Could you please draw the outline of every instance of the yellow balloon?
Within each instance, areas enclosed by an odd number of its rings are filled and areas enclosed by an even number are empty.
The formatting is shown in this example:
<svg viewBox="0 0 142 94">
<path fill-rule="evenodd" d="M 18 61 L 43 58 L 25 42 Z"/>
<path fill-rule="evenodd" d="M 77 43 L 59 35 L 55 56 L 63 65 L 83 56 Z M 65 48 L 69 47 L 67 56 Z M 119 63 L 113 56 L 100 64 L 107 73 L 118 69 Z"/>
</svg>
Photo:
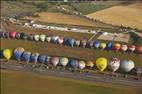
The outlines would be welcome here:
<svg viewBox="0 0 142 94">
<path fill-rule="evenodd" d="M 102 57 L 98 58 L 96 61 L 96 65 L 98 69 L 102 72 L 107 68 L 107 62 L 108 62 L 106 58 Z"/>
<path fill-rule="evenodd" d="M 10 59 L 12 55 L 12 51 L 10 49 L 6 49 L 3 51 L 3 55 L 8 61 Z"/>
</svg>

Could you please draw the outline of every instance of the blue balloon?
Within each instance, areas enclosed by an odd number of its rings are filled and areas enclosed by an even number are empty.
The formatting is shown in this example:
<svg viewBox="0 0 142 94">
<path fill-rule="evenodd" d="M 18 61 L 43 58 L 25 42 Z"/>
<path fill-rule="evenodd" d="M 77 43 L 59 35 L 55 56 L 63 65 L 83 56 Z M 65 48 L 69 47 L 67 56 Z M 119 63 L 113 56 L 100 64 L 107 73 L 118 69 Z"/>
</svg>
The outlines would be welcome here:
<svg viewBox="0 0 142 94">
<path fill-rule="evenodd" d="M 0 50 L 0 58 L 4 57 L 3 56 L 3 52 L 4 51 Z"/>
<path fill-rule="evenodd" d="M 14 57 L 18 60 L 20 60 L 23 53 L 22 51 L 14 51 Z"/>
<path fill-rule="evenodd" d="M 45 64 L 46 59 L 46 55 L 39 55 L 39 59 L 38 57 L 39 62 L 43 64 L 44 62 Z"/>
<path fill-rule="evenodd" d="M 23 60 L 27 61 L 25 62 L 30 62 L 31 52 L 24 52 L 22 56 Z"/>
<path fill-rule="evenodd" d="M 107 49 L 112 49 L 113 45 L 113 44 L 114 43 L 110 42 L 108 43 L 107 44 Z"/>
<path fill-rule="evenodd" d="M 70 67 L 75 69 L 76 68 L 78 67 L 78 63 L 77 60 L 73 59 L 70 59 L 69 61 L 69 65 Z"/>
<path fill-rule="evenodd" d="M 99 48 L 100 44 L 100 42 L 99 41 L 95 41 L 93 45 L 95 48 Z"/>
<path fill-rule="evenodd" d="M 35 63 L 37 63 L 39 55 L 38 53 L 33 53 L 31 56 L 31 61 Z"/>
<path fill-rule="evenodd" d="M 3 32 L 0 32 L 0 38 L 4 37 L 3 36 Z"/>
</svg>

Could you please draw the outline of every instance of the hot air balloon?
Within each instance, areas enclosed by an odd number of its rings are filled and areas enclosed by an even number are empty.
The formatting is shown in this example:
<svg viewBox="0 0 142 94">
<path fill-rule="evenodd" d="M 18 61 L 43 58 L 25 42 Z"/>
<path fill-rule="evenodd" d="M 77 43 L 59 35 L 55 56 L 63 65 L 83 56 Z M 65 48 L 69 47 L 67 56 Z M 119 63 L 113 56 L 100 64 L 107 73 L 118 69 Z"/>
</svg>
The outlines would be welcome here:
<svg viewBox="0 0 142 94">
<path fill-rule="evenodd" d="M 58 38 L 57 42 L 58 40 L 58 44 L 61 44 L 59 45 L 63 44 L 64 40 L 64 39 L 65 38 L 62 37 Z"/>
<path fill-rule="evenodd" d="M 88 42 L 91 49 L 92 48 L 93 48 L 94 41 L 90 41 Z"/>
<path fill-rule="evenodd" d="M 28 35 L 27 35 L 23 33 L 22 39 L 27 40 L 28 39 Z"/>
<path fill-rule="evenodd" d="M 51 42 L 56 43 L 57 43 L 57 42 L 59 38 L 59 36 L 52 36 L 51 38 Z"/>
<path fill-rule="evenodd" d="M 46 37 L 46 41 L 49 42 L 51 41 L 51 37 Z"/>
<path fill-rule="evenodd" d="M 50 61 L 51 57 L 49 56 L 47 56 L 46 59 L 46 64 L 49 65 L 50 63 Z"/>
<path fill-rule="evenodd" d="M 129 48 L 130 51 L 133 52 L 135 51 L 136 47 L 135 45 L 130 45 Z"/>
<path fill-rule="evenodd" d="M 10 37 L 10 33 L 8 32 L 4 32 L 4 38 L 9 38 Z"/>
<path fill-rule="evenodd" d="M 43 35 L 39 35 L 40 41 L 44 42 L 46 37 L 46 35 L 42 34 Z"/>
<path fill-rule="evenodd" d="M 85 65 L 85 61 L 79 61 L 78 64 L 79 69 L 82 69 L 80 70 L 84 69 L 86 64 Z"/>
<path fill-rule="evenodd" d="M 67 45 L 73 47 L 74 45 L 75 40 L 71 38 L 70 37 L 67 41 Z"/>
<path fill-rule="evenodd" d="M 140 47 L 137 47 L 137 52 L 141 54 L 142 54 L 142 46 L 138 46 Z"/>
<path fill-rule="evenodd" d="M 59 62 L 59 57 L 51 57 L 51 63 L 53 66 L 57 66 L 57 65 Z"/>
<path fill-rule="evenodd" d="M 25 49 L 21 47 L 19 47 L 15 49 L 14 52 L 14 56 L 16 59 L 16 60 L 20 61 L 21 58 L 23 53 L 24 53 Z"/>
<path fill-rule="evenodd" d="M 68 63 L 69 62 L 68 58 L 64 57 L 63 56 L 60 60 L 60 63 L 64 68 Z"/>
<path fill-rule="evenodd" d="M 3 36 L 3 32 L 1 30 L 0 32 L 0 38 L 4 37 Z"/>
<path fill-rule="evenodd" d="M 38 61 L 39 53 L 32 53 L 31 57 L 31 61 L 35 63 L 35 65 Z"/>
<path fill-rule="evenodd" d="M 34 34 L 34 39 L 35 41 L 39 41 L 39 35 L 37 33 L 35 36 Z"/>
<path fill-rule="evenodd" d="M 78 66 L 78 61 L 75 59 L 70 59 L 69 62 L 70 67 L 74 69 L 77 69 L 79 65 Z"/>
<path fill-rule="evenodd" d="M 107 67 L 107 62 L 108 62 L 106 58 L 102 57 L 98 58 L 96 61 L 96 65 L 100 72 L 103 72 Z"/>
<path fill-rule="evenodd" d="M 100 44 L 100 42 L 99 41 L 95 41 L 93 44 L 93 45 L 95 48 L 99 48 Z"/>
<path fill-rule="evenodd" d="M 133 61 L 131 60 L 123 60 L 120 65 L 121 70 L 125 72 L 130 72 L 135 66 Z"/>
<path fill-rule="evenodd" d="M 11 38 L 15 38 L 16 36 L 16 32 L 14 30 L 13 32 L 9 32 Z"/>
<path fill-rule="evenodd" d="M 91 61 L 87 61 L 86 66 L 86 67 L 91 68 L 95 67 L 94 66 L 94 63 Z"/>
<path fill-rule="evenodd" d="M 46 60 L 46 55 L 39 55 L 38 60 L 41 64 L 44 64 Z"/>
<path fill-rule="evenodd" d="M 12 53 L 11 49 L 4 49 L 3 52 L 3 56 L 7 59 L 5 60 L 9 60 L 11 58 L 12 54 Z"/>
<path fill-rule="evenodd" d="M 17 38 L 15 39 L 20 39 L 21 37 L 21 33 L 17 32 L 15 37 Z"/>
<path fill-rule="evenodd" d="M 121 50 L 123 51 L 127 51 L 128 47 L 127 45 L 121 45 Z"/>
<path fill-rule="evenodd" d="M 106 43 L 101 43 L 100 46 L 101 49 L 105 49 L 106 45 Z"/>
<path fill-rule="evenodd" d="M 4 57 L 3 56 L 2 52 L 3 52 L 0 48 L 0 58 Z"/>
<path fill-rule="evenodd" d="M 117 43 L 116 42 L 113 46 L 113 48 L 115 51 L 119 51 L 121 47 L 121 44 Z"/>
<path fill-rule="evenodd" d="M 80 40 L 76 40 L 75 43 L 75 44 L 78 48 L 80 44 Z"/>
<path fill-rule="evenodd" d="M 118 69 L 120 65 L 120 59 L 119 59 L 115 57 L 111 58 L 110 62 L 108 64 L 109 69 L 113 72 L 115 72 L 117 69 L 118 71 Z"/>
<path fill-rule="evenodd" d="M 30 62 L 31 52 L 25 51 L 27 52 L 24 52 L 22 56 L 23 60 L 25 60 L 28 64 Z"/>
<path fill-rule="evenodd" d="M 107 49 L 110 50 L 112 49 L 113 45 L 113 43 L 112 42 L 108 42 L 107 45 Z"/>
<path fill-rule="evenodd" d="M 86 47 L 87 41 L 86 40 L 82 40 L 81 43 L 84 49 Z"/>
<path fill-rule="evenodd" d="M 34 36 L 35 35 L 31 34 L 28 36 L 29 40 L 33 41 L 34 40 Z"/>
</svg>

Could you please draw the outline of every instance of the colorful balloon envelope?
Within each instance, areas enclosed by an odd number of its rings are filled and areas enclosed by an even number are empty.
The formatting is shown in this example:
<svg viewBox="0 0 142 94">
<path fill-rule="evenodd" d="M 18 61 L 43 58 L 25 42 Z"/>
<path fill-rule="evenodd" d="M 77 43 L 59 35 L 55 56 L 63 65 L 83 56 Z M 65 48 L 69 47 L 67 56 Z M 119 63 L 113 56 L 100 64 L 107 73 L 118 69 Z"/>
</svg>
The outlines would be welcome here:
<svg viewBox="0 0 142 94">
<path fill-rule="evenodd" d="M 76 40 L 75 43 L 75 44 L 78 48 L 80 44 L 80 40 Z"/>
<path fill-rule="evenodd" d="M 79 63 L 78 67 L 79 65 L 79 69 L 82 69 L 80 70 L 84 69 L 86 64 L 85 61 L 81 61 L 77 62 Z"/>
<path fill-rule="evenodd" d="M 99 41 L 95 41 L 93 45 L 95 48 L 99 48 L 100 44 L 100 42 Z"/>
<path fill-rule="evenodd" d="M 15 39 L 20 39 L 21 37 L 21 33 L 17 32 L 15 37 L 17 38 Z"/>
<path fill-rule="evenodd" d="M 64 68 L 68 63 L 69 62 L 68 58 L 64 57 L 63 56 L 60 60 L 60 63 Z"/>
<path fill-rule="evenodd" d="M 25 62 L 30 62 L 31 52 L 25 51 L 27 52 L 24 52 L 22 56 L 23 60 L 27 61 Z"/>
<path fill-rule="evenodd" d="M 51 63 L 53 66 L 57 66 L 57 65 L 59 62 L 59 57 L 51 57 Z"/>
<path fill-rule="evenodd" d="M 130 72 L 135 66 L 134 62 L 131 60 L 123 60 L 120 65 L 121 70 L 125 72 Z"/>
<path fill-rule="evenodd" d="M 140 47 L 137 47 L 137 52 L 141 54 L 142 54 L 142 46 L 138 46 Z"/>
<path fill-rule="evenodd" d="M 29 35 L 29 40 L 33 41 L 34 39 L 34 35 L 32 34 Z"/>
<path fill-rule="evenodd" d="M 21 47 L 19 47 L 15 49 L 14 52 L 14 57 L 17 59 L 15 60 L 20 60 L 22 56 L 23 52 L 24 54 L 25 49 Z"/>
<path fill-rule="evenodd" d="M 31 57 L 31 61 L 35 63 L 39 62 L 38 61 L 39 53 L 32 53 Z"/>
<path fill-rule="evenodd" d="M 117 43 L 115 43 L 113 47 L 113 48 L 115 51 L 119 51 L 121 47 L 121 44 Z"/>
<path fill-rule="evenodd" d="M 11 38 L 15 38 L 16 36 L 16 32 L 14 31 L 12 32 L 10 32 L 10 36 Z"/>
<path fill-rule="evenodd" d="M 46 35 L 42 34 L 43 35 L 39 35 L 40 41 L 44 42 L 46 37 Z"/>
<path fill-rule="evenodd" d="M 101 43 L 100 46 L 101 49 L 105 49 L 106 47 L 106 43 Z"/>
<path fill-rule="evenodd" d="M 46 55 L 39 55 L 38 60 L 41 64 L 44 64 L 46 60 Z"/>
<path fill-rule="evenodd" d="M 86 40 L 82 40 L 81 43 L 84 49 L 86 47 L 87 41 Z"/>
<path fill-rule="evenodd" d="M 8 60 L 11 58 L 12 54 L 12 50 L 10 49 L 4 49 L 3 52 L 3 56 Z"/>
<path fill-rule="evenodd" d="M 114 43 L 111 42 L 107 43 L 107 49 L 110 50 L 112 49 L 113 45 L 113 44 Z"/>
<path fill-rule="evenodd" d="M 109 69 L 113 72 L 117 71 L 119 69 L 120 65 L 120 59 L 114 57 L 112 58 L 111 58 L 110 62 L 108 64 Z"/>
<path fill-rule="evenodd" d="M 74 45 L 75 40 L 71 38 L 69 39 L 68 40 L 68 46 L 69 46 L 73 47 Z"/>
<path fill-rule="evenodd" d="M 59 36 L 52 36 L 51 38 L 51 42 L 56 43 L 58 42 Z"/>
<path fill-rule="evenodd" d="M 93 68 L 94 66 L 94 62 L 90 61 L 87 61 L 86 66 L 90 68 Z"/>
<path fill-rule="evenodd" d="M 74 59 L 70 59 L 69 62 L 70 67 L 74 69 L 78 68 L 79 64 L 78 66 L 78 61 Z"/>
<path fill-rule="evenodd" d="M 123 51 L 127 51 L 128 47 L 127 45 L 121 45 L 121 50 Z"/>
<path fill-rule="evenodd" d="M 10 32 L 4 32 L 4 38 L 9 38 L 10 36 Z"/>
<path fill-rule="evenodd" d="M 22 39 L 27 40 L 28 39 L 28 35 L 24 34 L 23 33 Z"/>
<path fill-rule="evenodd" d="M 135 45 L 131 45 L 130 44 L 129 49 L 131 52 L 135 51 L 136 47 Z"/>
<path fill-rule="evenodd" d="M 46 37 L 46 41 L 49 42 L 51 41 L 51 37 Z"/>
<path fill-rule="evenodd" d="M 102 72 L 106 69 L 108 64 L 107 65 L 108 62 L 106 58 L 102 57 L 98 58 L 96 61 L 96 65 L 100 72 Z"/>
<path fill-rule="evenodd" d="M 89 44 L 89 45 L 92 49 L 94 42 L 95 41 L 90 41 Z"/>
<path fill-rule="evenodd" d="M 39 41 L 39 37 L 40 37 L 37 33 L 35 36 L 34 34 L 34 39 L 35 41 Z"/>
<path fill-rule="evenodd" d="M 46 64 L 50 64 L 51 57 L 49 56 L 47 56 L 46 59 Z"/>
<path fill-rule="evenodd" d="M 64 40 L 63 36 L 62 38 L 61 36 L 59 39 L 58 37 L 58 42 L 59 44 L 63 44 Z"/>
</svg>

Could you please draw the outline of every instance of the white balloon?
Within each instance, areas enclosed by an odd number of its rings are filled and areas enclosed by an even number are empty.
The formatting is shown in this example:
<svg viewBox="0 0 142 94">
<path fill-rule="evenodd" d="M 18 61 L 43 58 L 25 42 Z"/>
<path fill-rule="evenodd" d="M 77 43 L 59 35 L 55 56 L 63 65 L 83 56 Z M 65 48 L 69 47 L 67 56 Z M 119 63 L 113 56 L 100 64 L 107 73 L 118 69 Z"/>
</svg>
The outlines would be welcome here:
<svg viewBox="0 0 142 94">
<path fill-rule="evenodd" d="M 68 58 L 64 57 L 60 59 L 60 63 L 62 66 L 66 66 L 67 65 L 69 61 Z"/>
<path fill-rule="evenodd" d="M 117 69 L 118 71 L 118 69 L 120 65 L 120 60 L 117 58 L 112 58 L 108 64 L 109 69 L 113 71 L 114 73 Z"/>
<path fill-rule="evenodd" d="M 41 36 L 40 34 L 40 39 L 43 43 L 45 41 L 46 35 L 42 34 Z"/>
<path fill-rule="evenodd" d="M 59 58 L 57 57 L 53 57 L 51 58 L 51 62 L 55 67 L 59 62 Z"/>
<path fill-rule="evenodd" d="M 46 41 L 49 42 L 51 41 L 51 37 L 46 37 Z"/>
<path fill-rule="evenodd" d="M 34 39 L 35 41 L 39 41 L 39 35 L 34 35 Z"/>
<path fill-rule="evenodd" d="M 130 72 L 135 66 L 133 61 L 131 60 L 125 60 L 121 62 L 120 67 L 122 70 L 122 71 L 126 72 Z"/>
<path fill-rule="evenodd" d="M 78 62 L 79 64 L 79 69 L 84 69 L 86 64 L 85 63 L 84 61 L 80 61 Z"/>
</svg>

